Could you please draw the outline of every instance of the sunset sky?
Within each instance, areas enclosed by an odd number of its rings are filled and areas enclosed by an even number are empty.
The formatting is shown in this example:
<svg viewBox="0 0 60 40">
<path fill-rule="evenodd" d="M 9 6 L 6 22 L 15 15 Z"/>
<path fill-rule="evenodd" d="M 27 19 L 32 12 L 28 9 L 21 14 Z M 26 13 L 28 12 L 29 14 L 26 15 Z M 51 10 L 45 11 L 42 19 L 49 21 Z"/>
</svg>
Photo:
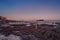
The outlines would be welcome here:
<svg viewBox="0 0 60 40">
<path fill-rule="evenodd" d="M 34 20 L 39 19 L 52 20 L 60 20 L 60 0 L 0 0 L 0 16 L 3 16 L 8 18 L 8 19 L 21 20 Z"/>
</svg>

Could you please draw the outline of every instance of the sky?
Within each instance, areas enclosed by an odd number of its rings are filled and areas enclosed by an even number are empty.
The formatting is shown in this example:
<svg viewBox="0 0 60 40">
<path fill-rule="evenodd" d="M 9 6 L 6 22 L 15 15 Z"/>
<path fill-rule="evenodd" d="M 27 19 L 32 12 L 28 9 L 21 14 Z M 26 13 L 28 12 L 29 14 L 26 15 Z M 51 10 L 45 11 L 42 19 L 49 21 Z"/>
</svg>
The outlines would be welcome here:
<svg viewBox="0 0 60 40">
<path fill-rule="evenodd" d="M 60 0 L 0 0 L 0 16 L 3 16 L 9 18 L 7 19 L 18 20 L 35 20 L 39 19 L 50 20 L 60 20 Z"/>
</svg>

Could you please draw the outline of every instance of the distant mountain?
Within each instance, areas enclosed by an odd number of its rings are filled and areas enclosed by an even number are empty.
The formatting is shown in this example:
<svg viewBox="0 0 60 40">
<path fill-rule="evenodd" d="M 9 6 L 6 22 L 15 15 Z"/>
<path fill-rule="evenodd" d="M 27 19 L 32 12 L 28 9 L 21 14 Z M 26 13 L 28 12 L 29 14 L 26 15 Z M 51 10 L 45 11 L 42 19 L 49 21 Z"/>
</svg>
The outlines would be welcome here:
<svg viewBox="0 0 60 40">
<path fill-rule="evenodd" d="M 35 20 L 38 21 L 45 21 L 42 19 L 38 19 L 40 20 Z"/>
</svg>

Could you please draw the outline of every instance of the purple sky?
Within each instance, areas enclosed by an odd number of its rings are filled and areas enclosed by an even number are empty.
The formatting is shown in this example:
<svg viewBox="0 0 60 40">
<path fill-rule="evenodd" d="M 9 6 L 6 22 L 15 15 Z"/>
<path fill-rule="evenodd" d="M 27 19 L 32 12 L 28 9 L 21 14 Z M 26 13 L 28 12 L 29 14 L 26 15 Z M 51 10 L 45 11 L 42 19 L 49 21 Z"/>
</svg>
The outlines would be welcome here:
<svg viewBox="0 0 60 40">
<path fill-rule="evenodd" d="M 52 20 L 60 20 L 60 0 L 0 0 L 0 15 L 3 16 L 7 17 L 9 19 L 22 20 L 34 20 L 39 19 Z"/>
</svg>

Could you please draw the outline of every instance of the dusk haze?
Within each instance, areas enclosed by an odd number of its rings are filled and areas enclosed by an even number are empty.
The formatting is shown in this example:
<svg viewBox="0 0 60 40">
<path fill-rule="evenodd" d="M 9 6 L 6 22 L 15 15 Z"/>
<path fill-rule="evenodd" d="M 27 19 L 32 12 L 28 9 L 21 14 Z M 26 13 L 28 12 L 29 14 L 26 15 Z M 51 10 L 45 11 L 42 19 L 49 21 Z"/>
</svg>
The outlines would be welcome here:
<svg viewBox="0 0 60 40">
<path fill-rule="evenodd" d="M 0 0 L 0 16 L 3 16 L 9 18 L 7 19 L 18 20 L 35 20 L 39 19 L 50 20 L 60 20 L 60 0 Z"/>
</svg>

